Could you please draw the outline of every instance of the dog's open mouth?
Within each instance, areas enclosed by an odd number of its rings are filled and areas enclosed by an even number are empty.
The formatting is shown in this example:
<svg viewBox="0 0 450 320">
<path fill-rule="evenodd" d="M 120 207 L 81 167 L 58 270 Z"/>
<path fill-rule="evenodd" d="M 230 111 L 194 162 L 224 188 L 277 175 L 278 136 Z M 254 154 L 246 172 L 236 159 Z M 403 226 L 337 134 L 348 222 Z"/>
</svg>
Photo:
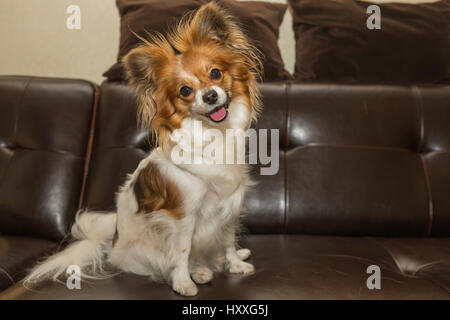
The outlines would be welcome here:
<svg viewBox="0 0 450 320">
<path fill-rule="evenodd" d="M 227 118 L 228 114 L 228 109 L 227 111 L 228 105 L 227 103 L 217 107 L 210 112 L 205 115 L 208 117 L 214 122 L 218 123 L 223 121 Z"/>
</svg>

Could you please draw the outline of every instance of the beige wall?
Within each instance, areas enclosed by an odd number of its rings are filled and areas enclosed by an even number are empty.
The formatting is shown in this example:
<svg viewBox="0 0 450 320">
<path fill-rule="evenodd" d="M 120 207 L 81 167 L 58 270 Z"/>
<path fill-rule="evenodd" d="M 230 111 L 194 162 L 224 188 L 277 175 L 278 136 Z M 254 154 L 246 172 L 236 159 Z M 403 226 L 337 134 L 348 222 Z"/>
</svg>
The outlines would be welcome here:
<svg viewBox="0 0 450 320">
<path fill-rule="evenodd" d="M 14 74 L 81 78 L 99 82 L 103 79 L 101 75 L 114 61 L 117 55 L 119 34 L 119 19 L 114 0 L 0 0 L 0 35 L 2 51 L 0 49 L 0 74 Z M 81 9 L 81 30 L 69 30 L 66 26 L 66 20 L 68 16 L 65 9 L 72 4 L 79 5 Z"/>
<path fill-rule="evenodd" d="M 0 58 L 0 74 L 28 75 L 79 78 L 86 79 L 99 83 L 104 79 L 101 75 L 115 61 L 118 49 L 120 21 L 114 0 L 0 0 L 0 39 L 1 43 Z M 282 54 L 288 69 L 292 71 L 294 64 L 294 46 L 293 33 L 290 26 L 292 19 L 288 13 L 282 26 L 283 30 L 278 44 L 283 47 Z M 66 9 L 71 3 L 79 6 L 81 10 L 81 30 L 69 30 L 66 26 Z M 285 0 L 271 0 L 277 2 L 285 2 Z"/>
<path fill-rule="evenodd" d="M 31 75 L 77 78 L 87 79 L 99 83 L 103 80 L 101 74 L 115 62 L 118 49 L 120 21 L 114 0 L 0 0 L 0 74 Z M 280 29 L 279 44 L 286 69 L 292 73 L 295 63 L 295 47 L 291 13 L 288 9 Z M 73 3 L 81 7 L 81 30 L 67 30 L 66 25 L 66 8 Z M 376 2 L 433 2 L 438 0 L 370 0 Z M 265 0 L 275 2 L 286 3 L 286 0 Z"/>
</svg>

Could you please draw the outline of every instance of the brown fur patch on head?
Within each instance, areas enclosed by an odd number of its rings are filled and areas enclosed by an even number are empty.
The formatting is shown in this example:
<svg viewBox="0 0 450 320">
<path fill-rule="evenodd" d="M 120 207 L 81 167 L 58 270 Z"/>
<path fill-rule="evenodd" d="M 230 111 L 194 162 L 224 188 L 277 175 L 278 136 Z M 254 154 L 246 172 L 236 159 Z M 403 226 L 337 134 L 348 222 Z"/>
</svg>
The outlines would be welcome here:
<svg viewBox="0 0 450 320">
<path fill-rule="evenodd" d="M 156 211 L 164 211 L 170 216 L 176 219 L 182 219 L 184 215 L 182 196 L 175 183 L 167 179 L 167 177 L 163 177 L 157 165 L 150 162 L 139 174 L 134 186 L 134 191 L 138 205 L 138 213 L 150 213 Z"/>
</svg>

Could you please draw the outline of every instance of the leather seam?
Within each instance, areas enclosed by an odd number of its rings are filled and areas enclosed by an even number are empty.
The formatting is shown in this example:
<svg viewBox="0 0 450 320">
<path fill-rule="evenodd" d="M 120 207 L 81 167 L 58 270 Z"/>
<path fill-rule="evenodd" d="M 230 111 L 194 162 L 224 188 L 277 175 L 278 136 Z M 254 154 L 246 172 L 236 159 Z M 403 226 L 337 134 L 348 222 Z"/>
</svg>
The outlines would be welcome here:
<svg viewBox="0 0 450 320">
<path fill-rule="evenodd" d="M 426 188 L 427 189 L 428 205 L 428 222 L 424 232 L 425 237 L 426 236 L 430 236 L 432 233 L 432 228 L 434 220 L 434 207 L 432 193 L 429 175 L 425 159 L 423 155 L 424 154 L 419 154 L 420 157 L 423 170 Z"/>
<path fill-rule="evenodd" d="M 356 145 L 335 144 L 315 143 L 314 143 L 304 144 L 306 145 L 296 146 L 291 149 L 287 151 L 290 152 L 294 150 L 303 149 L 313 147 L 317 147 L 344 148 L 364 149 L 371 150 L 395 151 L 398 152 L 406 152 L 415 153 L 415 152 L 411 150 L 406 148 L 392 147 L 374 146 Z"/>
<path fill-rule="evenodd" d="M 442 150 L 438 150 L 436 151 L 432 151 L 427 153 L 427 156 L 438 154 L 450 154 L 450 151 Z"/>
<path fill-rule="evenodd" d="M 127 145 L 119 146 L 121 145 L 117 145 L 115 146 L 106 146 L 102 147 L 100 146 L 96 146 L 95 151 L 93 148 L 93 152 L 96 152 L 108 150 L 127 149 L 133 149 L 140 150 L 146 153 L 148 153 L 146 150 L 142 148 L 135 145 Z"/>
<path fill-rule="evenodd" d="M 301 148 L 314 147 L 338 147 L 336 148 L 342 147 L 366 149 L 393 151 L 414 152 L 409 149 L 405 148 L 373 146 L 353 145 L 344 145 L 330 144 L 312 143 L 308 144 L 294 147 L 286 151 L 287 152 L 297 149 Z M 96 146 L 95 151 L 93 148 L 93 153 L 97 152 L 101 152 L 109 150 L 122 149 L 133 149 L 140 150 L 146 153 L 145 149 L 132 144 L 128 145 L 123 145 L 101 146 Z M 450 151 L 444 150 L 437 150 L 426 153 L 427 155 L 442 154 L 450 154 Z M 10 149 L 4 146 L 0 146 L 0 150 L 1 148 Z M 47 151 L 52 151 L 51 149 Z"/>
<path fill-rule="evenodd" d="M 84 203 L 84 198 L 87 181 L 87 176 L 88 176 L 91 159 L 93 147 L 93 143 L 95 132 L 95 126 L 97 115 L 98 104 L 100 96 L 100 88 L 95 85 L 94 99 L 91 118 L 88 141 L 86 148 L 86 156 L 84 164 L 83 174 L 79 200 L 78 205 L 78 210 L 82 210 L 81 209 Z"/>
<path fill-rule="evenodd" d="M 424 144 L 424 110 L 423 106 L 422 97 L 419 88 L 416 86 L 412 86 L 411 89 L 413 97 L 413 100 L 417 110 L 419 121 L 419 140 L 417 152 L 422 153 Z"/>
<path fill-rule="evenodd" d="M 424 120 L 424 109 L 422 97 L 420 90 L 416 85 L 411 88 L 414 99 L 413 98 L 414 102 L 418 111 L 419 117 L 420 139 L 418 147 L 418 153 L 419 153 L 423 169 L 423 173 L 424 175 L 427 192 L 428 202 L 428 223 L 424 231 L 424 236 L 430 236 L 432 233 L 432 229 L 434 217 L 434 208 L 431 187 L 428 170 L 424 156 L 423 156 L 425 135 Z"/>
<path fill-rule="evenodd" d="M 81 156 L 76 155 L 67 151 L 59 150 L 43 149 L 24 147 L 19 147 L 16 149 L 32 152 L 36 152 L 53 153 L 55 154 L 67 156 L 76 159 L 83 159 L 83 157 Z M 8 149 L 10 148 L 5 148 Z"/>
<path fill-rule="evenodd" d="M 288 180 L 287 182 L 288 176 L 287 155 L 287 151 L 289 147 L 289 94 L 290 84 L 285 84 L 285 97 L 286 101 L 285 108 L 285 118 L 286 116 L 285 123 L 285 141 L 284 152 L 283 156 L 284 170 L 284 208 L 283 231 L 283 233 L 287 233 L 287 221 L 289 197 L 288 186 Z"/>
<path fill-rule="evenodd" d="M 21 93 L 20 99 L 17 110 L 16 117 L 14 125 L 13 142 L 14 143 L 16 144 L 15 140 L 16 141 L 18 126 L 20 114 L 20 112 L 23 106 L 23 103 L 24 97 L 33 78 L 31 77 L 29 78 L 28 78 L 23 90 L 22 95 Z"/>
</svg>

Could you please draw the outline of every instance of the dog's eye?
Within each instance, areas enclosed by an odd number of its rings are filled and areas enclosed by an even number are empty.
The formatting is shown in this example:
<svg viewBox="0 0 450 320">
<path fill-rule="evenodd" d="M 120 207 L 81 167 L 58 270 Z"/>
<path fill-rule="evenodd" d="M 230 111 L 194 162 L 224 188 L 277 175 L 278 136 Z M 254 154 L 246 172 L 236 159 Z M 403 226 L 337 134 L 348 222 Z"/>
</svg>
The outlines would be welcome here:
<svg viewBox="0 0 450 320">
<path fill-rule="evenodd" d="M 221 77 L 221 73 L 219 69 L 215 68 L 210 71 L 210 78 L 213 80 L 219 80 Z"/>
<path fill-rule="evenodd" d="M 192 93 L 193 89 L 187 86 L 183 86 L 180 90 L 180 94 L 185 97 L 187 97 Z"/>
</svg>

